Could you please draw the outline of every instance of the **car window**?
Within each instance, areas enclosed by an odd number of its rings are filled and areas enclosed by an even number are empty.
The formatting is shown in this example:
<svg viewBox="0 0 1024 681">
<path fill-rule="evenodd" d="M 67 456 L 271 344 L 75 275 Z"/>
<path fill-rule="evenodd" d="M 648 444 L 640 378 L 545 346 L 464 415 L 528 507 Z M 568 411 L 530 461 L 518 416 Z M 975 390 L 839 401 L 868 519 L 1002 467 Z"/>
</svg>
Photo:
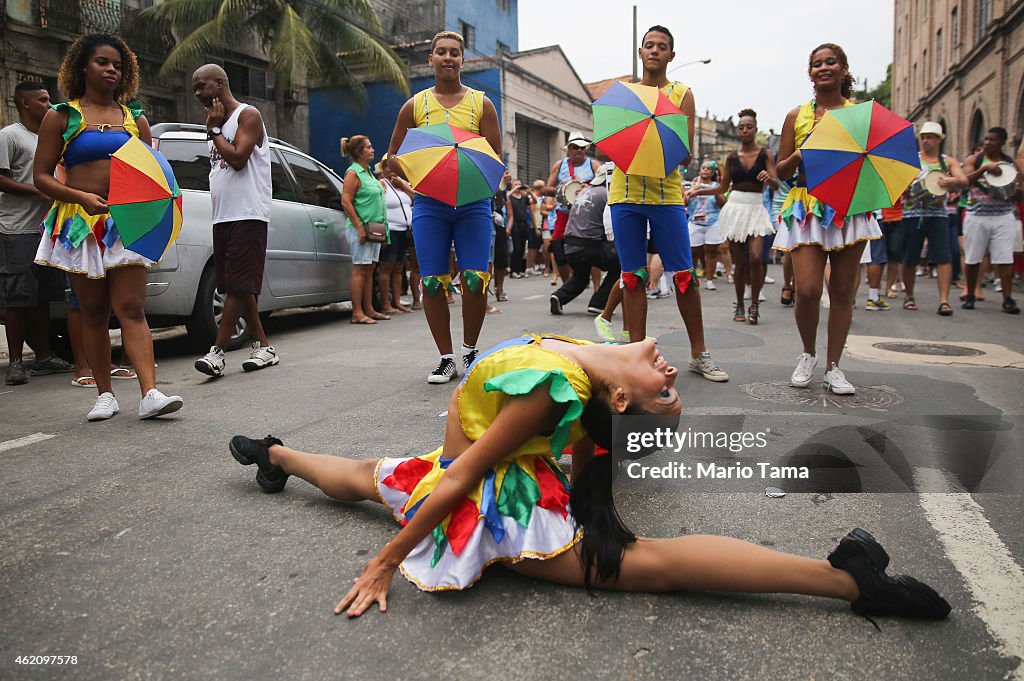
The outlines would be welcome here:
<svg viewBox="0 0 1024 681">
<path fill-rule="evenodd" d="M 296 192 L 284 166 L 277 154 L 271 152 L 271 171 L 272 193 L 273 199 L 301 203 L 303 199 Z"/>
<path fill-rule="evenodd" d="M 301 189 L 306 203 L 331 208 L 340 209 L 340 194 L 335 185 L 322 170 L 316 162 L 293 153 L 283 152 Z"/>
<path fill-rule="evenodd" d="M 180 189 L 209 191 L 209 181 L 210 163 L 208 142 L 204 140 L 178 140 L 171 139 L 159 141 L 159 150 L 165 157 L 171 166 Z"/>
</svg>

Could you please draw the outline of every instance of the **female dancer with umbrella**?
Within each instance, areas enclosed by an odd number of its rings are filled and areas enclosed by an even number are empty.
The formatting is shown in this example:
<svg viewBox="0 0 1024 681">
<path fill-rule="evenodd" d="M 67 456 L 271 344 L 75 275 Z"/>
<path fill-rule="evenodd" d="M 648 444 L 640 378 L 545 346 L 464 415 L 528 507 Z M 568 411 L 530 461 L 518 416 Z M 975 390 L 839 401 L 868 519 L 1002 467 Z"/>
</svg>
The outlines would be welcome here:
<svg viewBox="0 0 1024 681">
<path fill-rule="evenodd" d="M 730 189 L 729 199 L 721 211 L 718 221 L 721 236 L 729 245 L 735 267 L 734 281 L 736 294 L 734 321 L 757 325 L 759 317 L 759 297 L 765 274 L 765 266 L 762 255 L 764 237 L 774 233 L 770 215 L 764 205 L 763 192 L 766 185 L 777 187 L 774 158 L 771 151 L 757 144 L 755 138 L 757 130 L 756 111 L 744 108 L 738 115 L 737 130 L 742 146 L 727 156 L 721 182 L 713 188 L 692 190 L 687 197 L 706 195 L 722 196 Z M 748 280 L 751 286 L 751 305 L 745 316 L 743 299 Z"/>
<path fill-rule="evenodd" d="M 781 135 L 776 176 L 790 178 L 799 167 L 800 172 L 796 182 L 787 195 L 780 217 L 781 225 L 772 247 L 791 253 L 796 287 L 796 321 L 804 348 L 790 381 L 794 387 L 806 387 L 811 383 L 817 362 L 815 346 L 826 261 L 832 264 L 828 286 L 830 301 L 828 324 L 827 365 L 824 381 L 826 388 L 835 394 L 854 394 L 855 388 L 846 378 L 838 366 L 852 320 L 852 307 L 860 269 L 860 261 L 866 241 L 881 238 L 881 230 L 871 214 L 843 216 L 807 193 L 800 146 L 826 111 L 848 106 L 853 83 L 845 52 L 835 44 L 823 44 L 812 51 L 809 58 L 808 73 L 814 89 L 814 99 L 792 110 L 786 118 Z"/>
<path fill-rule="evenodd" d="M 256 482 L 267 492 L 282 492 L 290 475 L 299 476 L 341 502 L 380 501 L 404 527 L 370 561 L 334 611 L 358 617 L 375 603 L 385 612 L 392 576 L 399 567 L 407 578 L 425 591 L 464 589 L 475 583 L 487 566 L 497 561 L 529 577 L 569 586 L 650 592 L 705 590 L 800 593 L 848 600 L 856 613 L 945 618 L 951 608 L 932 588 L 911 578 L 886 576 L 887 554 L 868 532 L 854 529 L 824 561 L 790 555 L 727 537 L 687 536 L 668 539 L 639 539 L 623 525 L 612 500 L 613 457 L 594 454 L 596 445 L 612 450 L 612 414 L 646 414 L 665 429 L 678 423 L 682 403 L 674 385 L 679 372 L 664 359 L 652 339 L 619 346 L 527 334 L 482 353 L 450 399 L 443 446 L 424 456 L 395 459 L 349 459 L 295 451 L 271 436 L 259 441 L 236 435 L 229 444 L 232 455 L 243 465 L 257 464 Z M 572 447 L 572 487 L 554 461 L 567 445 Z M 633 430 L 625 440 L 617 430 L 617 453 L 631 451 L 622 446 L 652 432 Z"/>
<path fill-rule="evenodd" d="M 412 227 L 423 286 L 423 308 L 435 343 L 440 354 L 440 362 L 427 378 L 430 384 L 448 383 L 457 374 L 450 327 L 450 316 L 446 296 L 451 280 L 449 258 L 453 243 L 461 272 L 463 309 L 463 363 L 466 370 L 478 354 L 476 346 L 485 315 L 492 222 L 490 199 L 483 199 L 455 208 L 428 196 L 420 195 L 413 204 Z M 495 107 L 482 91 L 470 89 L 462 84 L 460 74 L 464 61 L 464 39 L 457 33 L 443 30 L 432 39 L 429 63 L 434 69 L 435 85 L 416 94 L 405 103 L 399 113 L 387 157 L 395 157 L 409 129 L 439 123 L 444 123 L 483 136 L 500 159 L 502 154 L 500 131 Z M 399 165 L 395 164 L 396 173 L 402 174 Z"/>
<path fill-rule="evenodd" d="M 70 101 L 54 106 L 41 123 L 34 172 L 35 185 L 45 194 L 56 199 L 44 222 L 44 231 L 35 262 L 68 271 L 81 306 L 83 321 L 83 344 L 90 367 L 106 367 L 110 361 L 109 319 L 112 308 L 120 323 L 124 345 L 134 364 L 143 397 L 139 407 L 139 418 L 147 419 L 177 411 L 183 404 L 181 396 L 166 396 L 156 389 L 152 336 L 144 313 L 148 267 L 154 262 L 125 248 L 107 206 L 111 163 L 110 156 L 134 135 L 149 145 L 151 138 L 148 122 L 135 99 L 139 83 L 139 69 L 135 55 L 119 37 L 102 34 L 81 36 L 68 49 L 58 75 L 59 88 Z M 91 420 L 109 419 L 119 411 L 108 372 L 99 370 L 94 375 L 99 396 L 87 419 Z M 58 162 L 66 168 L 65 184 L 53 177 Z"/>
</svg>

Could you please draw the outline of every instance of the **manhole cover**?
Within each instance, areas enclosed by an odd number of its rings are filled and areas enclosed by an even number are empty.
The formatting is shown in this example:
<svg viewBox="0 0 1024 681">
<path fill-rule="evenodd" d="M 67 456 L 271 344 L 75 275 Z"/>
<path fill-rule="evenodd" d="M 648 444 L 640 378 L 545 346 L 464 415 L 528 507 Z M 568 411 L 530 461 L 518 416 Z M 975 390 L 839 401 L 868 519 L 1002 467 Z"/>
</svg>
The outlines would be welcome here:
<svg viewBox="0 0 1024 681">
<path fill-rule="evenodd" d="M 885 411 L 904 402 L 904 397 L 889 386 L 857 386 L 855 395 L 835 395 L 821 388 L 819 382 L 815 382 L 807 388 L 795 388 L 784 382 L 771 383 L 754 383 L 741 386 L 745 393 L 755 399 L 769 401 L 789 405 L 835 407 L 840 408 L 864 408 L 877 411 Z"/>
<path fill-rule="evenodd" d="M 874 348 L 888 351 L 911 354 L 934 356 L 980 356 L 985 354 L 984 352 L 973 348 L 947 344 L 933 343 L 889 342 L 873 343 Z"/>
</svg>

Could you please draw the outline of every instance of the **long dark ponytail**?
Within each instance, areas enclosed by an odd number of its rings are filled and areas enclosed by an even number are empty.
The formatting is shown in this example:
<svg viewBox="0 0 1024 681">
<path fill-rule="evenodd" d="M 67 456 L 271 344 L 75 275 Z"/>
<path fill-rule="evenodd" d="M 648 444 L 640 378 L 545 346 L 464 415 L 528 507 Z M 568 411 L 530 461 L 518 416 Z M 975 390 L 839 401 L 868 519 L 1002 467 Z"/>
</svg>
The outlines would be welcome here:
<svg viewBox="0 0 1024 681">
<path fill-rule="evenodd" d="M 625 548 L 636 540 L 636 535 L 625 526 L 615 507 L 612 490 L 614 463 L 611 453 L 614 447 L 611 405 L 602 395 L 594 394 L 588 402 L 580 418 L 581 424 L 595 443 L 610 453 L 592 458 L 573 482 L 570 494 L 570 506 L 576 523 L 583 531 L 580 547 L 580 556 L 584 569 L 585 586 L 589 591 L 595 578 L 599 581 L 615 581 L 619 575 Z M 644 413 L 629 404 L 624 415 Z"/>
</svg>

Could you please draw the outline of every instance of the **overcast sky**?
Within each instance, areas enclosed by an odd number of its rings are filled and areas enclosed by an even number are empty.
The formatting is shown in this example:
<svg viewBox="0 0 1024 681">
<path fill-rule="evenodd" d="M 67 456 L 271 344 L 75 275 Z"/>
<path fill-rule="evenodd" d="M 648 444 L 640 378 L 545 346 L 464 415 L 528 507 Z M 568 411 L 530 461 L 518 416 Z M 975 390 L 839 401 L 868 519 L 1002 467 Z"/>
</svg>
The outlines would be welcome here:
<svg viewBox="0 0 1024 681">
<path fill-rule="evenodd" d="M 818 3 L 777 0 L 676 1 L 641 0 L 637 3 L 639 32 L 656 23 L 671 29 L 676 41 L 675 65 L 710 57 L 711 64 L 694 64 L 669 72 L 669 77 L 693 87 L 698 114 L 707 110 L 723 119 L 748 106 L 758 111 L 759 128 L 780 130 L 787 111 L 812 97 L 806 73 L 808 52 L 820 43 L 833 42 L 843 47 L 849 58 L 852 75 L 859 80 L 867 77 L 870 88 L 882 81 L 893 54 L 893 0 L 830 0 Z M 584 83 L 632 73 L 632 3 L 624 0 L 585 0 L 555 3 L 550 0 L 519 0 L 519 50 L 525 50 L 559 43 Z"/>
</svg>

